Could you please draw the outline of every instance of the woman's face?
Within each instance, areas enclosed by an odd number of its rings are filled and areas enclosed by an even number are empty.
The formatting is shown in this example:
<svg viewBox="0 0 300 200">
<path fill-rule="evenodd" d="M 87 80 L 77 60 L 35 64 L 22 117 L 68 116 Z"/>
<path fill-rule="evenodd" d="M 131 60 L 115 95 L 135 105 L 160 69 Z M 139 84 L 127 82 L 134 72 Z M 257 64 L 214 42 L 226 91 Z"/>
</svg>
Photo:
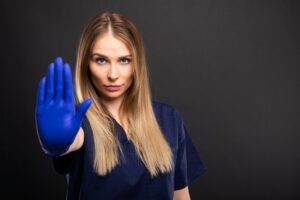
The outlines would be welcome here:
<svg viewBox="0 0 300 200">
<path fill-rule="evenodd" d="M 91 59 L 89 63 L 89 69 L 91 74 L 91 78 L 94 85 L 95 85 L 103 100 L 108 101 L 120 99 L 123 99 L 124 95 L 126 91 L 130 86 L 132 82 L 133 76 L 133 70 L 132 57 L 131 53 L 125 44 L 120 40 L 116 38 L 110 33 L 106 33 L 97 37 L 95 40 L 94 46 L 92 48 L 92 52 Z"/>
</svg>

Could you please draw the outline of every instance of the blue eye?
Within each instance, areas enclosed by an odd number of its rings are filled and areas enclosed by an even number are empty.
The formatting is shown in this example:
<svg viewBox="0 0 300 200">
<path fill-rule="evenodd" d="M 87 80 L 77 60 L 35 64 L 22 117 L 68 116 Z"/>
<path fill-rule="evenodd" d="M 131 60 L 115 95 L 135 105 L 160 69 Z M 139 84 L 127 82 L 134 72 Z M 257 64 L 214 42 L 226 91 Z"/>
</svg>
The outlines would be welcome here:
<svg viewBox="0 0 300 200">
<path fill-rule="evenodd" d="M 103 58 L 96 58 L 96 63 L 102 65 L 106 63 L 106 60 Z"/>
<path fill-rule="evenodd" d="M 130 59 L 124 58 L 121 59 L 121 64 L 124 65 L 129 64 L 130 63 Z"/>
</svg>

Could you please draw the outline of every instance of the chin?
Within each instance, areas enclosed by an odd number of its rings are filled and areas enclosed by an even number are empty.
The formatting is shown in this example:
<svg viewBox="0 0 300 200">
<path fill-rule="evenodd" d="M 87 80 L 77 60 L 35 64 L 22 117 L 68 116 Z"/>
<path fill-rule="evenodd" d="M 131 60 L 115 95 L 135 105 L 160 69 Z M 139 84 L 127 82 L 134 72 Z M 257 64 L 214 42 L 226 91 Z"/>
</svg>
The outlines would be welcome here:
<svg viewBox="0 0 300 200">
<path fill-rule="evenodd" d="M 103 97 L 108 100 L 114 100 L 122 97 L 122 95 L 123 97 L 125 93 L 124 92 L 120 93 L 121 92 L 117 92 L 113 93 L 104 93 Z"/>
</svg>

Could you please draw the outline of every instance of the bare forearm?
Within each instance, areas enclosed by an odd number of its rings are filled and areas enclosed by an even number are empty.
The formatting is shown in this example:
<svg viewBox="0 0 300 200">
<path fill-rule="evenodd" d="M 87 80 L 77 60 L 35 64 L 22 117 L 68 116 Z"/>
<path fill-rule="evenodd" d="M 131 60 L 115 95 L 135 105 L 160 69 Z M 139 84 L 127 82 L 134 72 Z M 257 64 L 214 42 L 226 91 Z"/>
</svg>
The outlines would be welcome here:
<svg viewBox="0 0 300 200">
<path fill-rule="evenodd" d="M 70 146 L 68 150 L 68 151 L 61 155 L 59 156 L 61 156 L 65 155 L 69 153 L 77 150 L 80 149 L 83 144 L 84 140 L 84 133 L 82 128 L 80 126 L 80 128 L 73 142 Z"/>
<path fill-rule="evenodd" d="M 175 190 L 174 193 L 173 200 L 190 200 L 190 196 L 189 192 L 188 187 L 186 187 L 180 190 Z"/>
</svg>

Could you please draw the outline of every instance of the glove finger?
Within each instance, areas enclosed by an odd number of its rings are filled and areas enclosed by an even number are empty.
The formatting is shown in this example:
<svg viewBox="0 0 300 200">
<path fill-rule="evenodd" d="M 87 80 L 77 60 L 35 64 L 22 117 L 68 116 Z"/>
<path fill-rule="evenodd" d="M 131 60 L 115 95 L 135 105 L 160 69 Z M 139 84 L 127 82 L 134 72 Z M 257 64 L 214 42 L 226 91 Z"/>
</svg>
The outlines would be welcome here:
<svg viewBox="0 0 300 200">
<path fill-rule="evenodd" d="M 48 68 L 48 72 L 46 80 L 46 101 L 48 102 L 52 100 L 54 95 L 54 65 L 55 64 L 51 63 Z"/>
<path fill-rule="evenodd" d="M 45 89 L 46 77 L 44 77 L 40 80 L 38 90 L 37 105 L 39 107 L 44 103 L 45 97 Z"/>
<path fill-rule="evenodd" d="M 55 61 L 55 72 L 54 76 L 55 84 L 55 100 L 57 101 L 62 100 L 63 94 L 63 61 L 61 57 L 57 57 Z"/>
<path fill-rule="evenodd" d="M 64 98 L 67 103 L 75 104 L 74 103 L 73 86 L 72 79 L 72 75 L 69 64 L 65 64 L 63 68 L 64 70 L 64 74 L 63 72 L 64 78 L 63 76 L 64 82 Z"/>
<path fill-rule="evenodd" d="M 76 117 L 78 121 L 81 121 L 88 109 L 92 103 L 93 101 L 93 99 L 89 98 L 91 99 L 88 99 L 81 103 L 81 105 L 80 105 L 76 114 Z"/>
</svg>

